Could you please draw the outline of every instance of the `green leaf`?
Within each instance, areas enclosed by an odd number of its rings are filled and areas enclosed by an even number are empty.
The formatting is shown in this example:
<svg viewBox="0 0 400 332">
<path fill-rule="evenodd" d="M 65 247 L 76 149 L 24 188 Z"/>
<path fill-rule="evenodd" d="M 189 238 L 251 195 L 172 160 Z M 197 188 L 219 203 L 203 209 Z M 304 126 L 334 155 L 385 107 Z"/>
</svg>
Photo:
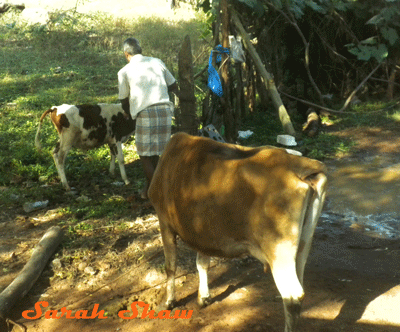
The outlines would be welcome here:
<svg viewBox="0 0 400 332">
<path fill-rule="evenodd" d="M 397 15 L 397 11 L 393 8 L 389 7 L 388 8 L 384 8 L 380 13 L 374 16 L 369 20 L 368 20 L 366 24 L 372 24 L 376 25 L 383 24 L 389 22 L 393 20 L 395 15 Z"/>
<path fill-rule="evenodd" d="M 372 56 L 375 57 L 378 62 L 382 62 L 386 57 L 387 59 L 388 54 L 388 50 L 385 44 L 381 44 L 377 47 L 379 48 L 374 48 Z"/>
<path fill-rule="evenodd" d="M 375 58 L 378 62 L 382 62 L 388 55 L 388 51 L 386 45 L 382 44 L 380 44 L 377 46 L 361 45 L 363 44 L 356 46 L 353 44 L 349 44 L 345 46 L 347 46 L 350 53 L 356 56 L 358 60 L 364 61 L 368 61 L 372 58 Z"/>
<path fill-rule="evenodd" d="M 344 3 L 341 1 L 337 2 L 336 0 L 334 3 L 334 8 L 339 11 L 346 11 L 350 8 L 352 4 L 350 3 Z"/>
<path fill-rule="evenodd" d="M 306 5 L 308 6 L 315 11 L 322 14 L 326 14 L 327 10 L 321 6 L 317 4 L 313 1 L 306 1 Z"/>
<path fill-rule="evenodd" d="M 356 55 L 358 60 L 367 61 L 369 61 L 371 57 L 371 53 L 369 47 L 360 45 L 359 47 L 349 50 L 349 52 L 355 55 Z"/>
<path fill-rule="evenodd" d="M 375 45 L 377 44 L 377 40 L 376 37 L 371 37 L 369 38 L 368 38 L 360 42 L 361 44 L 366 45 Z"/>
<path fill-rule="evenodd" d="M 281 0 L 271 0 L 272 4 L 277 7 L 277 8 L 282 9 L 282 7 L 283 5 Z"/>
<path fill-rule="evenodd" d="M 293 4 L 290 8 L 290 9 L 293 13 L 297 19 L 300 19 L 304 14 L 303 10 L 297 4 Z"/>
<path fill-rule="evenodd" d="M 383 26 L 380 30 L 384 38 L 389 41 L 390 45 L 392 45 L 392 46 L 398 41 L 399 37 L 396 30 L 392 28 L 384 27 Z"/>
<path fill-rule="evenodd" d="M 373 16 L 371 19 L 366 22 L 366 24 L 372 24 L 377 25 L 384 21 L 384 18 L 380 15 L 382 14 L 378 14 L 378 15 Z"/>
<path fill-rule="evenodd" d="M 236 0 L 246 5 L 253 10 L 255 14 L 257 14 L 258 17 L 261 17 L 264 13 L 264 8 L 261 2 L 257 0 Z"/>
</svg>

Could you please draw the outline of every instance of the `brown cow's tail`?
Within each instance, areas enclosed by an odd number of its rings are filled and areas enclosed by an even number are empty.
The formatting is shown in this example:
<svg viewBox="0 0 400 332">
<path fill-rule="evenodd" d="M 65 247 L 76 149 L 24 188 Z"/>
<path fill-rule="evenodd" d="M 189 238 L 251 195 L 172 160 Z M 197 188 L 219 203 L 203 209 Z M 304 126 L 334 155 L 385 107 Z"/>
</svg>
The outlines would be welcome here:
<svg viewBox="0 0 400 332">
<path fill-rule="evenodd" d="M 53 108 L 46 110 L 42 115 L 39 121 L 39 123 L 35 138 L 35 145 L 36 149 L 40 151 L 41 149 L 40 137 L 40 133 L 41 127 L 43 120 L 47 115 L 48 114 L 54 111 L 56 109 L 51 109 Z"/>
<path fill-rule="evenodd" d="M 325 164 L 316 160 L 311 159 L 302 157 L 297 159 L 299 163 L 298 163 L 297 167 L 296 172 L 300 179 L 305 182 L 313 188 L 314 192 L 320 196 L 325 193 L 326 189 L 327 177 L 327 169 Z"/>
</svg>

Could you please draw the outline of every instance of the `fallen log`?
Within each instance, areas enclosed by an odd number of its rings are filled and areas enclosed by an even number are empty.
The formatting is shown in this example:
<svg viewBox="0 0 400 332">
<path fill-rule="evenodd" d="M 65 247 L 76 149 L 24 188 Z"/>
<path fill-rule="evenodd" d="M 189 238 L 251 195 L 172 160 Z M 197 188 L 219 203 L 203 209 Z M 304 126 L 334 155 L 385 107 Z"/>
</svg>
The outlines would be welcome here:
<svg viewBox="0 0 400 332">
<path fill-rule="evenodd" d="M 0 318 L 7 320 L 7 312 L 12 308 L 16 301 L 20 299 L 26 295 L 40 275 L 48 261 L 62 240 L 62 231 L 60 227 L 56 226 L 50 228 L 44 235 L 35 248 L 30 259 L 17 277 L 0 295 Z"/>
<path fill-rule="evenodd" d="M 313 137 L 317 136 L 320 130 L 321 124 L 321 120 L 317 112 L 311 108 L 307 110 L 307 120 L 305 124 L 303 124 L 303 133 L 307 135 L 309 137 Z"/>
</svg>

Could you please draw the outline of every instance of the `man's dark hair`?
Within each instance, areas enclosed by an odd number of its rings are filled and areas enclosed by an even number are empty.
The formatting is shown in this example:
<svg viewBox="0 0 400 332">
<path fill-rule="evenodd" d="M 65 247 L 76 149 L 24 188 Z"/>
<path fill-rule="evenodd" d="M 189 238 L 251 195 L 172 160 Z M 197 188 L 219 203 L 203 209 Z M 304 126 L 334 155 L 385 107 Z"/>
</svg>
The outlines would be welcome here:
<svg viewBox="0 0 400 332">
<path fill-rule="evenodd" d="M 130 55 L 142 54 L 142 50 L 141 48 L 138 40 L 134 38 L 129 38 L 124 41 L 123 48 L 124 52 L 126 52 Z"/>
</svg>

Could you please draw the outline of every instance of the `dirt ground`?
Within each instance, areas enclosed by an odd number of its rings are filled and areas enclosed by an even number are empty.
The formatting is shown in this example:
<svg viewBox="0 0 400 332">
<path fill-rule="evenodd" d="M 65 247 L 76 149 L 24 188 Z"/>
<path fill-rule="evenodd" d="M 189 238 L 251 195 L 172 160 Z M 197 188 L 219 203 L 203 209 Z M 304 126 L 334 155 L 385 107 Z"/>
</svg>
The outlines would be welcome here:
<svg viewBox="0 0 400 332">
<path fill-rule="evenodd" d="M 131 304 L 138 300 L 150 305 L 150 309 L 156 308 L 162 294 L 165 277 L 161 267 L 164 261 L 157 219 L 149 206 L 136 206 L 144 211 L 139 218 L 130 220 L 136 225 L 126 237 L 115 238 L 113 255 L 98 249 L 98 256 L 87 258 L 88 265 L 97 267 L 96 273 L 88 272 L 83 281 L 72 285 L 63 280 L 49 284 L 49 277 L 60 272 L 63 268 L 52 265 L 48 267 L 30 292 L 16 304 L 10 317 L 25 325 L 29 332 L 94 331 L 203 331 L 283 331 L 284 321 L 282 303 L 270 273 L 264 274 L 261 263 L 250 257 L 231 260 L 213 259 L 210 271 L 210 289 L 214 302 L 201 310 L 196 303 L 198 281 L 195 266 L 195 253 L 183 243 L 179 243 L 179 256 L 177 284 L 178 310 L 194 310 L 189 319 L 121 319 L 116 315 L 122 310 L 131 309 Z M 400 302 L 400 211 L 398 202 L 400 190 L 400 157 L 398 150 L 400 139 L 400 128 L 371 129 L 359 128 L 334 133 L 356 140 L 357 149 L 351 156 L 327 162 L 330 182 L 327 201 L 317 228 L 305 275 L 305 296 L 299 331 L 307 332 L 350 331 L 371 332 L 400 331 L 400 317 L 398 313 Z M 44 319 L 29 320 L 21 318 L 23 310 L 32 309 L 36 301 L 47 301 L 53 310 L 65 307 L 74 313 L 78 310 L 88 310 L 90 315 L 96 304 L 107 313 L 107 319 Z M 13 229 L 14 234 L 2 235 L 5 242 L 19 239 L 18 248 L 28 247 L 44 233 L 37 228 L 30 228 L 18 223 L 12 225 L 6 222 L 2 225 L 2 230 Z M 38 220 L 49 218 L 49 213 L 44 211 L 28 217 Z M 133 260 L 126 259 L 140 248 L 142 252 L 141 259 Z M 0 286 L 5 287 L 6 278 L 2 276 Z M 11 331 L 3 324 L 0 331 Z M 143 310 L 137 307 L 140 318 Z"/>
<path fill-rule="evenodd" d="M 220 331 L 284 331 L 284 322 L 282 302 L 270 273 L 264 274 L 261 263 L 250 257 L 231 260 L 213 259 L 209 274 L 210 290 L 214 302 L 201 310 L 196 303 L 198 280 L 195 265 L 195 253 L 180 241 L 177 280 L 178 310 L 194 310 L 190 319 L 122 319 L 117 316 L 118 312 L 129 309 L 134 301 L 142 301 L 155 308 L 163 291 L 165 277 L 162 268 L 164 260 L 157 219 L 151 207 L 143 205 L 134 207 L 141 210 L 140 217 L 134 210 L 132 219 L 125 221 L 132 225 L 132 233 L 115 239 L 112 252 L 105 252 L 99 242 L 97 257 L 89 257 L 77 269 L 87 271 L 86 279 L 72 287 L 64 279 L 50 285 L 50 276 L 62 272 L 62 267 L 53 262 L 44 272 L 31 291 L 15 305 L 9 317 L 25 325 L 29 332 L 105 331 L 110 332 L 137 331 L 199 331 L 203 332 Z M 334 133 L 356 141 L 356 151 L 349 156 L 327 162 L 329 173 L 329 188 L 327 201 L 317 228 L 305 275 L 305 296 L 299 330 L 305 332 L 332 332 L 337 331 L 382 332 L 400 331 L 400 150 L 400 128 L 358 128 Z M 25 252 L 25 257 L 29 257 L 27 248 L 31 248 L 43 234 L 42 227 L 29 227 L 29 223 L 19 221 L 29 219 L 41 224 L 54 217 L 51 211 L 42 211 L 28 215 L 21 211 L 1 211 L 0 234 L 0 254 L 9 261 L 13 252 Z M 33 308 L 36 301 L 48 301 L 50 309 L 88 310 L 90 314 L 96 304 L 107 313 L 107 319 L 44 319 L 29 320 L 22 318 L 22 311 Z M 0 276 L 0 290 L 4 288 L 16 275 Z M 11 331 L 11 326 L 0 323 L 0 332 Z M 39 1 L 39 3 L 56 5 L 58 1 Z M 94 1 L 97 8 L 106 1 Z M 23 260 L 12 263 L 23 267 Z M 115 7 L 124 2 L 114 0 Z M 20 331 L 17 326 L 12 331 Z"/>
</svg>

